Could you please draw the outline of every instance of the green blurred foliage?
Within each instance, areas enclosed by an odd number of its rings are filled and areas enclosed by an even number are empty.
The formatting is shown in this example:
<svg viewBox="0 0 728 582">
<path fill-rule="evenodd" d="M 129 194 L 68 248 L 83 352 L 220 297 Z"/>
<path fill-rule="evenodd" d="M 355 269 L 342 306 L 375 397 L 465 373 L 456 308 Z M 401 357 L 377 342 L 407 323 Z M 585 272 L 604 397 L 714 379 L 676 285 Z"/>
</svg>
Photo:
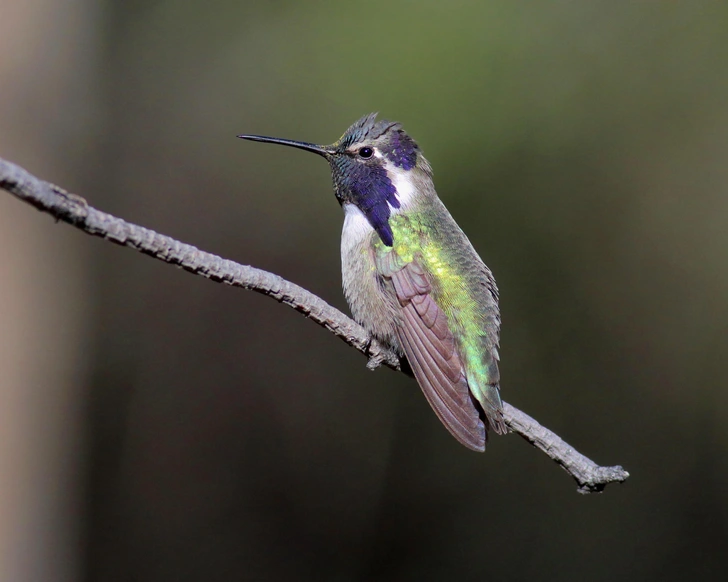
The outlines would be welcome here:
<svg viewBox="0 0 728 582">
<path fill-rule="evenodd" d="M 728 164 L 728 4 L 721 2 L 433 2 L 107 2 L 98 40 L 98 84 L 88 103 L 98 112 L 86 135 L 70 134 L 68 147 L 84 153 L 83 191 L 94 205 L 238 261 L 275 271 L 343 308 L 338 260 L 341 219 L 324 162 L 300 152 L 241 142 L 234 135 L 245 131 L 330 144 L 354 120 L 373 109 L 404 124 L 431 161 L 441 197 L 494 272 L 502 292 L 502 394 L 599 462 L 625 465 L 633 477 L 601 496 L 579 497 L 563 472 L 516 437 L 494 438 L 485 456 L 465 451 L 442 429 L 413 382 L 385 370 L 367 373 L 362 358 L 320 329 L 267 299 L 200 280 L 101 242 L 93 242 L 96 310 L 88 417 L 88 578 L 111 580 L 452 580 L 456 579 L 637 580 L 722 579 L 728 542 L 728 402 L 722 365 L 728 349 Z"/>
</svg>

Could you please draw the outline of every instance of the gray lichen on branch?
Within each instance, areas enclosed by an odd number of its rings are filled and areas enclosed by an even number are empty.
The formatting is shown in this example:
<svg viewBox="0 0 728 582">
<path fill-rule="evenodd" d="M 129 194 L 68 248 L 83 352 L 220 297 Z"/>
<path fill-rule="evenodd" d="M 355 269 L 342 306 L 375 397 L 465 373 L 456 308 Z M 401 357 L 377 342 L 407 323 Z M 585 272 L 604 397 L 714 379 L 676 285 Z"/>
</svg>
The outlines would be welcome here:
<svg viewBox="0 0 728 582">
<path fill-rule="evenodd" d="M 385 346 L 370 337 L 364 329 L 350 318 L 315 295 L 299 286 L 276 275 L 254 267 L 240 264 L 200 250 L 195 247 L 97 210 L 88 205 L 85 199 L 37 178 L 18 166 L 0 158 L 0 187 L 36 208 L 76 227 L 87 233 L 133 249 L 206 278 L 267 295 L 292 308 L 322 326 L 369 358 L 369 369 L 384 365 L 401 372 L 400 358 Z M 610 483 L 626 481 L 630 474 L 620 466 L 605 467 L 598 465 L 577 451 L 558 436 L 518 409 L 505 402 L 504 415 L 508 427 L 551 458 L 576 480 L 579 493 L 601 492 Z"/>
</svg>

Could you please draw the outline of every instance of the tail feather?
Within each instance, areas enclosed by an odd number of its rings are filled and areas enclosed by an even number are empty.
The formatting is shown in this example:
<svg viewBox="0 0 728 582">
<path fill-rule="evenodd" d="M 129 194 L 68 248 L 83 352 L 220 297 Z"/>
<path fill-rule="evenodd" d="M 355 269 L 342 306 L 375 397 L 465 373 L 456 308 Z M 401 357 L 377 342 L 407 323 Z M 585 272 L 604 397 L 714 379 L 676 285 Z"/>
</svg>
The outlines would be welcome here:
<svg viewBox="0 0 728 582">
<path fill-rule="evenodd" d="M 482 395 L 482 399 L 478 399 L 475 395 L 472 395 L 473 402 L 480 412 L 483 421 L 486 427 L 486 434 L 492 429 L 496 434 L 503 435 L 508 433 L 508 430 L 503 413 L 503 407 L 500 397 L 498 384 L 491 384 L 484 390 L 478 391 L 478 395 Z"/>
</svg>

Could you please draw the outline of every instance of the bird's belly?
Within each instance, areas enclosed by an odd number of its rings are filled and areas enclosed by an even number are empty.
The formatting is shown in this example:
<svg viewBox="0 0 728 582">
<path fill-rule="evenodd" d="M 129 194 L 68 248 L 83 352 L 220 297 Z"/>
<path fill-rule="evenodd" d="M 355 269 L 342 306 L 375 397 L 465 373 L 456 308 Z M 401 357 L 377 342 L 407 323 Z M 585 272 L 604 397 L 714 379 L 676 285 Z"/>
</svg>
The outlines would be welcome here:
<svg viewBox="0 0 728 582">
<path fill-rule="evenodd" d="M 342 261 L 342 279 L 344 295 L 349 305 L 354 319 L 376 338 L 401 353 L 396 334 L 397 312 L 394 298 L 382 286 L 377 273 L 372 247 L 372 237 L 375 233 L 364 217 L 358 210 L 347 210 L 342 237 L 341 255 Z"/>
</svg>

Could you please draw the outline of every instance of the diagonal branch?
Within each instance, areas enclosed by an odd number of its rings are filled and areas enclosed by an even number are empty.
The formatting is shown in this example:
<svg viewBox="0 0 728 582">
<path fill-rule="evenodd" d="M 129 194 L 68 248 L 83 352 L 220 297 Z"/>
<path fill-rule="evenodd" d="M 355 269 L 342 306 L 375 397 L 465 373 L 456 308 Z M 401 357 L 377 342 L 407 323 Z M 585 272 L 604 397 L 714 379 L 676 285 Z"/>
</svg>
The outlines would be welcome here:
<svg viewBox="0 0 728 582">
<path fill-rule="evenodd" d="M 370 337 L 364 329 L 343 313 L 308 291 L 276 275 L 254 267 L 238 264 L 150 230 L 130 223 L 90 207 L 84 199 L 37 178 L 18 166 L 0 158 L 0 187 L 36 208 L 76 227 L 87 233 L 133 249 L 212 280 L 255 291 L 274 298 L 298 311 L 322 326 L 369 358 L 368 368 L 374 368 L 382 364 L 401 372 L 399 357 L 385 346 Z M 515 407 L 504 402 L 504 415 L 508 427 L 546 454 L 575 479 L 580 493 L 601 492 L 609 483 L 626 481 L 630 474 L 620 466 L 608 467 L 600 466 L 581 454 L 555 434 Z"/>
</svg>

